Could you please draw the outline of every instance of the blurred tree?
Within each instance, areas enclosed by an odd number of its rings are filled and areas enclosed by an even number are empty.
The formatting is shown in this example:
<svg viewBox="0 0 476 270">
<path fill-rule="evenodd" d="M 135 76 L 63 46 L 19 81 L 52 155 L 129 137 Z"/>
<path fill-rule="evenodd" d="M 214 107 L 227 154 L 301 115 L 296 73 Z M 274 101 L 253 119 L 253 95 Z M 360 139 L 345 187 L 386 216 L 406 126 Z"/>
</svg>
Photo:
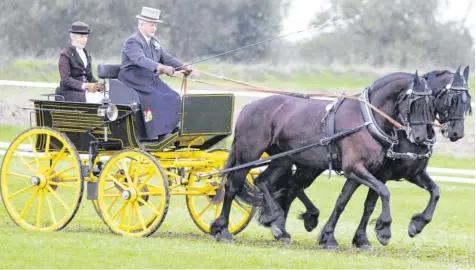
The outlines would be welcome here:
<svg viewBox="0 0 476 270">
<path fill-rule="evenodd" d="M 157 36 L 161 39 L 166 50 L 186 60 L 197 59 L 204 56 L 219 53 L 280 34 L 282 18 L 285 14 L 287 0 L 237 0 L 233 1 L 221 0 L 210 1 L 206 0 L 177 0 L 172 2 L 163 0 L 135 0 L 118 2 L 114 0 L 46 0 L 40 1 L 17 0 L 13 1 L 1 1 L 0 6 L 2 13 L 0 24 L 3 34 L 0 38 L 0 44 L 8 44 L 1 49 L 15 56 L 29 55 L 40 57 L 53 53 L 58 55 L 60 50 L 67 45 L 69 38 L 68 29 L 72 22 L 80 20 L 88 24 L 93 29 L 87 46 L 94 56 L 103 58 L 113 56 L 120 57 L 120 50 L 125 39 L 137 30 L 137 20 L 134 16 L 140 13 L 142 6 L 154 7 L 162 11 L 161 17 L 164 23 L 159 25 Z M 251 48 L 237 54 L 225 57 L 234 60 L 243 60 L 266 57 L 266 46 Z"/>
<path fill-rule="evenodd" d="M 460 64 L 474 64 L 474 45 L 468 29 L 464 28 L 457 22 L 449 22 L 443 23 L 437 20 L 436 14 L 439 1 L 435 0 L 418 1 L 410 0 L 398 0 L 394 1 L 382 0 L 378 1 L 358 0 L 330 0 L 332 7 L 328 10 L 317 15 L 313 23 L 322 21 L 332 15 L 339 14 L 344 15 L 345 21 L 341 28 L 330 33 L 323 33 L 304 44 L 300 53 L 307 58 L 311 56 L 328 64 L 334 62 L 340 62 L 344 64 L 368 64 L 376 66 L 391 65 L 396 65 L 404 67 L 415 66 L 421 66 L 422 63 L 431 65 L 456 66 Z M 460 19 L 464 20 L 464 13 Z"/>
</svg>

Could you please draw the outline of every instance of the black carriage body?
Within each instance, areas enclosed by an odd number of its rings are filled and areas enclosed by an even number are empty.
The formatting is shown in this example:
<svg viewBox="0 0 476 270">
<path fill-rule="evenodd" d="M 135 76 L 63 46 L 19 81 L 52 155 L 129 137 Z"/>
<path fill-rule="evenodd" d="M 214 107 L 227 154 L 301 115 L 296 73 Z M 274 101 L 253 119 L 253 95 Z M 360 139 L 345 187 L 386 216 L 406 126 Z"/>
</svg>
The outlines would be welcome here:
<svg viewBox="0 0 476 270">
<path fill-rule="evenodd" d="M 73 143 L 80 153 L 88 153 L 91 141 L 101 140 L 101 150 L 114 150 L 142 148 L 147 151 L 152 152 L 165 151 L 171 147 L 175 149 L 191 146 L 192 148 L 205 150 L 229 136 L 232 132 L 234 96 L 230 94 L 218 94 L 216 95 L 184 95 L 183 100 L 181 130 L 169 139 L 163 141 L 143 140 L 145 136 L 144 119 L 139 105 L 135 104 L 128 105 L 122 104 L 115 104 L 118 109 L 118 116 L 117 120 L 107 125 L 107 142 L 104 141 L 104 127 L 102 119 L 97 115 L 97 111 L 101 104 L 56 101 L 48 100 L 33 100 L 36 113 L 36 126 L 47 126 L 64 133 Z M 37 150 L 45 149 L 46 139 L 40 137 L 37 143 Z"/>
</svg>

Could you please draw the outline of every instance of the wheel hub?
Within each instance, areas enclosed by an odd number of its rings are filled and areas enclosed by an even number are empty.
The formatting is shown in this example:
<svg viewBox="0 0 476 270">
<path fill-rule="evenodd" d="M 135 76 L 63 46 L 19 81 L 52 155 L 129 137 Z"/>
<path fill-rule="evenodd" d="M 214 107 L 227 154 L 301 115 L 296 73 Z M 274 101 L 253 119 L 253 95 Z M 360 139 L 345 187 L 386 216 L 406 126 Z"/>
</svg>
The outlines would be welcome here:
<svg viewBox="0 0 476 270">
<path fill-rule="evenodd" d="M 38 175 L 30 178 L 30 184 L 34 186 L 38 186 L 40 188 L 44 188 L 46 186 L 47 182 L 47 178 L 43 175 Z"/>
<path fill-rule="evenodd" d="M 136 200 L 138 196 L 137 193 L 138 192 L 134 189 L 130 189 L 128 190 L 124 190 L 121 194 L 121 198 L 124 200 L 132 202 Z"/>
<path fill-rule="evenodd" d="M 31 185 L 36 186 L 38 186 L 39 185 L 41 181 L 39 177 L 37 176 L 33 176 L 30 180 Z"/>
</svg>

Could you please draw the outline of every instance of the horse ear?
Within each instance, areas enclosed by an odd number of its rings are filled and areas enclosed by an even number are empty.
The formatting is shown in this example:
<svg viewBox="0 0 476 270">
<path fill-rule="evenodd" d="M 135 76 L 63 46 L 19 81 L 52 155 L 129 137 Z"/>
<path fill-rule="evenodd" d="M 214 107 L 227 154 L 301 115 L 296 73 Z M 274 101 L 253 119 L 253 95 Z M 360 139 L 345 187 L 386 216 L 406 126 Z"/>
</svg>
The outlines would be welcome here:
<svg viewBox="0 0 476 270">
<path fill-rule="evenodd" d="M 417 84 L 419 80 L 418 71 L 417 69 L 414 75 L 414 83 Z"/>
<path fill-rule="evenodd" d="M 455 73 L 456 74 L 460 75 L 461 64 L 457 69 Z"/>
<path fill-rule="evenodd" d="M 468 82 L 469 72 L 469 65 L 467 66 L 466 67 L 463 72 L 463 77 L 464 77 L 466 82 Z"/>
</svg>

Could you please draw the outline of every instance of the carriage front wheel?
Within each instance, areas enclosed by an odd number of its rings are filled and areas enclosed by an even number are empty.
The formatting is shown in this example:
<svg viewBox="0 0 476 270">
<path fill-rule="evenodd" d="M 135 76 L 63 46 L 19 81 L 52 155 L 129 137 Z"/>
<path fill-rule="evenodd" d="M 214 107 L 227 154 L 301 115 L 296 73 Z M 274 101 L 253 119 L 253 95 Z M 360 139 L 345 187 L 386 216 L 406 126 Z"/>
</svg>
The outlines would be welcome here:
<svg viewBox="0 0 476 270">
<path fill-rule="evenodd" d="M 77 150 L 70 140 L 63 134 L 48 127 L 35 127 L 20 134 L 11 144 L 5 153 L 0 173 L 0 187 L 2 200 L 7 212 L 15 224 L 31 231 L 57 231 L 63 229 L 74 217 L 79 207 L 83 192 L 83 182 L 80 159 Z"/>
<path fill-rule="evenodd" d="M 209 179 L 207 178 L 200 179 L 192 172 L 189 177 L 189 182 L 187 186 L 190 195 L 186 195 L 186 202 L 189 214 L 194 222 L 200 230 L 206 233 L 210 233 L 210 224 L 219 216 L 223 204 L 224 192 L 223 182 L 224 180 L 223 176 L 216 175 Z M 238 234 L 246 228 L 252 219 L 255 213 L 255 208 L 251 206 L 242 204 L 234 199 L 231 209 L 229 223 L 229 231 L 234 235 Z M 247 181 L 253 184 L 254 175 L 250 172 L 247 177 Z M 228 155 L 227 150 L 218 149 L 210 151 Z"/>
<path fill-rule="evenodd" d="M 146 152 L 138 150 L 123 150 L 112 156 L 106 163 L 101 173 L 98 184 L 97 195 L 97 205 L 101 217 L 105 223 L 113 233 L 126 236 L 135 237 L 147 237 L 154 233 L 160 226 L 164 220 L 169 206 L 170 194 L 167 177 L 158 162 L 153 156 Z"/>
</svg>

